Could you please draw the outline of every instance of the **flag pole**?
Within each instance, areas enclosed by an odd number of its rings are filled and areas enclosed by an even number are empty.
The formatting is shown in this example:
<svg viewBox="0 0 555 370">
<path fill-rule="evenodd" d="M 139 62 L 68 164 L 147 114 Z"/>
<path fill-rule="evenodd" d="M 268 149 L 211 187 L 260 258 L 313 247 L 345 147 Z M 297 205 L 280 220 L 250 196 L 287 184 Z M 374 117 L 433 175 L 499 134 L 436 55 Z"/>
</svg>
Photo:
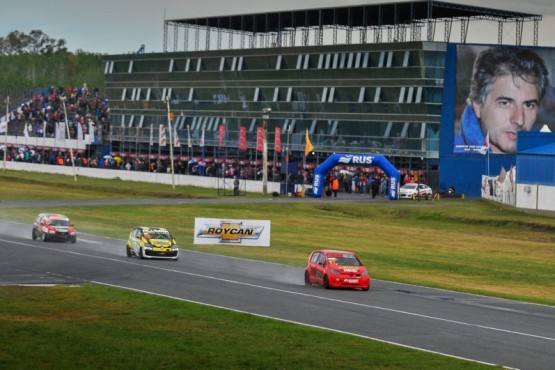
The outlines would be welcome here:
<svg viewBox="0 0 555 370">
<path fill-rule="evenodd" d="M 65 97 L 59 97 L 62 102 L 64 112 L 65 124 L 68 142 L 71 138 L 70 137 L 69 123 L 68 122 L 66 105 L 65 101 Z M 72 165 L 74 177 L 74 181 L 76 182 L 77 181 L 75 164 L 73 152 L 71 144 L 69 144 L 70 158 Z"/>
<path fill-rule="evenodd" d="M 166 96 L 167 109 L 167 113 L 168 127 L 169 133 L 170 155 L 170 162 L 172 181 L 172 189 L 175 189 L 175 185 L 174 164 L 172 135 L 171 116 L 172 116 L 170 108 L 170 100 L 169 96 Z"/>
<path fill-rule="evenodd" d="M 488 178 L 490 175 L 490 158 L 489 147 L 487 150 L 487 168 Z"/>
<path fill-rule="evenodd" d="M 6 119 L 5 136 L 4 149 L 3 168 L 4 172 L 6 170 L 7 150 L 7 138 L 8 132 L 9 112 L 9 96 L 7 96 L 6 101 Z"/>
</svg>

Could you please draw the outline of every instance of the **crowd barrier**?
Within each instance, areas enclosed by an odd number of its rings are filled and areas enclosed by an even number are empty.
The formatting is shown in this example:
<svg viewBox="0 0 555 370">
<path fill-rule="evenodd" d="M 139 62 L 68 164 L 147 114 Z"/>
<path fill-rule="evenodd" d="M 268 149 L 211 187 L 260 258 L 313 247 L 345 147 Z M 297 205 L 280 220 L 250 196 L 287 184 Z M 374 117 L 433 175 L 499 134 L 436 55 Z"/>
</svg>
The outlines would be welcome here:
<svg viewBox="0 0 555 370">
<path fill-rule="evenodd" d="M 79 176 L 108 179 L 116 179 L 124 181 L 128 181 L 154 183 L 182 186 L 192 186 L 206 188 L 218 189 L 221 185 L 221 178 L 215 177 L 175 174 L 172 181 L 172 173 L 165 173 L 134 171 L 106 169 L 101 168 L 79 167 L 75 166 L 75 175 Z M 2 167 L 11 170 L 45 173 L 74 176 L 74 170 L 72 166 L 62 166 L 56 165 L 40 164 L 12 161 L 2 161 Z M 263 181 L 241 180 L 241 190 L 254 193 L 263 193 Z M 280 193 L 280 182 L 267 182 L 267 191 L 270 195 L 275 192 Z"/>
</svg>

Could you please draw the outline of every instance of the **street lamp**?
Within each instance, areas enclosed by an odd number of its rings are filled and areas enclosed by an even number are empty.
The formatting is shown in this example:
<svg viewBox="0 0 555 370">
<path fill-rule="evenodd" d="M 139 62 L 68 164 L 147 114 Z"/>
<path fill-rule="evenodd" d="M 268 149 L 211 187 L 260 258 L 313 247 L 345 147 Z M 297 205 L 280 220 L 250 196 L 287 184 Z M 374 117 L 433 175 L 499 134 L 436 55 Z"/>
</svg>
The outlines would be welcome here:
<svg viewBox="0 0 555 370">
<path fill-rule="evenodd" d="M 268 164 L 267 151 L 268 153 L 267 138 L 267 128 L 270 115 L 271 111 L 271 108 L 264 108 L 262 117 L 263 121 L 263 178 L 263 194 L 266 195 L 267 193 L 268 172 L 267 168 Z"/>
</svg>

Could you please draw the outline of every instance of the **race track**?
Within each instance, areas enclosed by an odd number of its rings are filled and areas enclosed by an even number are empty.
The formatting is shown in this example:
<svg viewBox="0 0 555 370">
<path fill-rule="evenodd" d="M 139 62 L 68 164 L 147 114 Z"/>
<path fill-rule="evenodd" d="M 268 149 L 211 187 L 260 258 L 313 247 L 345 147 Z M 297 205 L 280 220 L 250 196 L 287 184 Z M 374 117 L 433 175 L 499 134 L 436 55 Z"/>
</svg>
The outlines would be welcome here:
<svg viewBox="0 0 555 370">
<path fill-rule="evenodd" d="M 555 308 L 551 307 L 383 281 L 374 280 L 370 292 L 334 290 L 304 286 L 303 269 L 274 264 L 182 250 L 179 261 L 153 261 L 125 257 L 125 241 L 89 235 L 79 234 L 77 244 L 48 243 L 31 240 L 31 225 L 0 220 L 0 284 L 75 284 L 90 282 L 164 296 L 253 314 L 308 326 L 312 326 L 480 362 L 522 369 L 550 369 L 555 363 Z"/>
</svg>

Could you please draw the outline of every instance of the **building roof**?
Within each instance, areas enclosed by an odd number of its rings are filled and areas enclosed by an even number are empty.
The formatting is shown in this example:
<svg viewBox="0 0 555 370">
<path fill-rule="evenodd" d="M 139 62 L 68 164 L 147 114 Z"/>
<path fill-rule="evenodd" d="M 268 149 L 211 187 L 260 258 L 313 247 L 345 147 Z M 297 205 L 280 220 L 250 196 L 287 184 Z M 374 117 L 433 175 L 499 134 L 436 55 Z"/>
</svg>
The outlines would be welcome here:
<svg viewBox="0 0 555 370">
<path fill-rule="evenodd" d="M 430 20 L 442 21 L 456 19 L 474 19 L 498 21 L 526 21 L 541 20 L 543 16 L 532 14 L 450 3 L 437 1 L 422 0 L 417 1 L 351 6 L 282 11 L 267 13 L 256 13 L 220 16 L 178 19 L 174 19 L 166 21 L 175 24 L 185 24 L 197 26 L 231 30 L 243 32 L 247 31 L 257 33 L 278 32 L 288 28 L 333 26 L 354 27 L 377 27 L 426 22 Z"/>
<path fill-rule="evenodd" d="M 470 21 L 484 20 L 498 23 L 498 43 L 502 45 L 503 24 L 507 22 L 516 22 L 516 44 L 520 46 L 522 38 L 523 22 L 534 22 L 533 33 L 534 45 L 538 45 L 538 22 L 542 19 L 541 15 L 517 12 L 428 0 L 416 0 L 418 1 L 388 2 L 377 4 L 278 11 L 267 13 L 254 13 L 207 17 L 171 19 L 164 22 L 164 51 L 167 51 L 168 37 L 168 27 L 174 27 L 174 51 L 177 51 L 177 36 L 179 28 L 194 30 L 194 43 L 197 50 L 201 39 L 198 31 L 204 31 L 208 49 L 211 32 L 217 31 L 218 48 L 222 47 L 221 37 L 223 33 L 238 34 L 243 37 L 264 36 L 271 36 L 278 40 L 284 40 L 295 32 L 299 31 L 303 32 L 303 46 L 309 45 L 309 30 L 317 31 L 314 44 L 322 44 L 320 31 L 328 29 L 338 30 L 357 31 L 363 34 L 360 38 L 361 42 L 367 42 L 367 31 L 378 32 L 373 42 L 382 42 L 381 32 L 385 30 L 396 30 L 395 41 L 405 41 L 409 32 L 411 41 L 421 41 L 421 29 L 426 28 L 426 41 L 434 41 L 434 32 L 437 23 L 445 23 L 444 42 L 450 42 L 452 21 L 461 22 L 461 43 L 465 43 Z M 335 34 L 332 42 L 337 43 Z M 346 43 L 352 43 L 351 38 Z"/>
</svg>

